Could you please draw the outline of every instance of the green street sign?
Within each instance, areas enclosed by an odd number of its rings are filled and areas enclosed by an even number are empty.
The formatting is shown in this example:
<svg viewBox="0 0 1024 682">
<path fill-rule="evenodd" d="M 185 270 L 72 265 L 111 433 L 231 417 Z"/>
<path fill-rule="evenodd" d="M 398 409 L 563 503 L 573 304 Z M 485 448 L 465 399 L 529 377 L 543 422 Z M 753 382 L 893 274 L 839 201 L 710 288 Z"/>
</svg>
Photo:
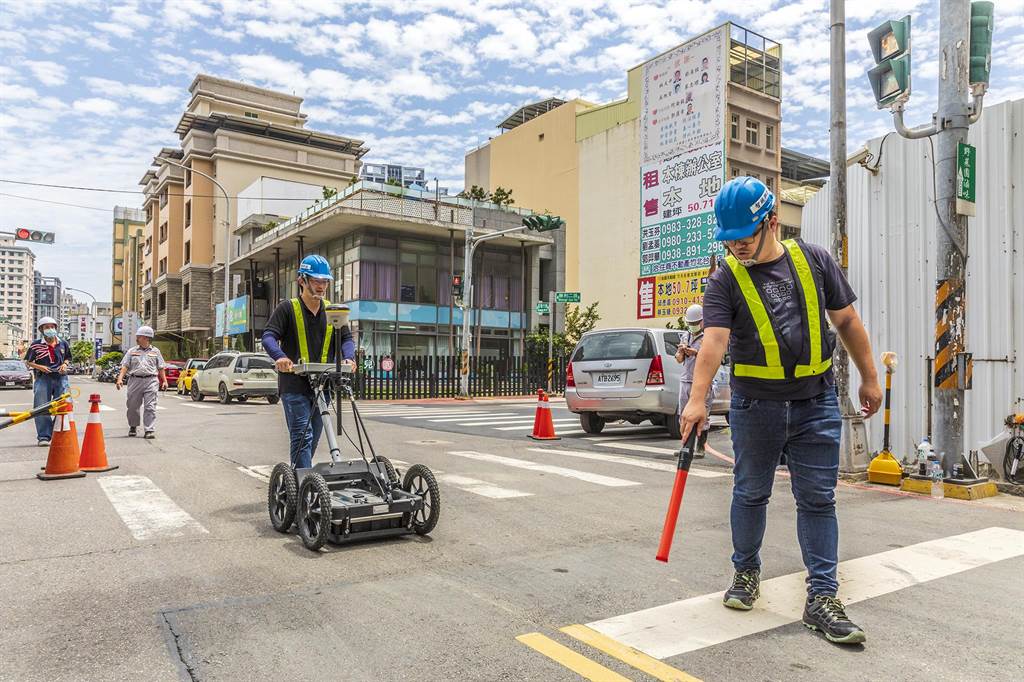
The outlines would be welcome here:
<svg viewBox="0 0 1024 682">
<path fill-rule="evenodd" d="M 958 143 L 957 152 L 956 205 L 956 212 L 962 215 L 975 216 L 976 181 L 976 148 L 971 145 L 963 143 Z"/>
<path fill-rule="evenodd" d="M 550 305 L 546 302 L 538 302 L 535 309 L 538 314 L 542 315 L 546 315 L 550 313 Z"/>
<path fill-rule="evenodd" d="M 581 300 L 581 296 L 580 292 L 556 292 L 556 303 L 579 303 Z"/>
</svg>

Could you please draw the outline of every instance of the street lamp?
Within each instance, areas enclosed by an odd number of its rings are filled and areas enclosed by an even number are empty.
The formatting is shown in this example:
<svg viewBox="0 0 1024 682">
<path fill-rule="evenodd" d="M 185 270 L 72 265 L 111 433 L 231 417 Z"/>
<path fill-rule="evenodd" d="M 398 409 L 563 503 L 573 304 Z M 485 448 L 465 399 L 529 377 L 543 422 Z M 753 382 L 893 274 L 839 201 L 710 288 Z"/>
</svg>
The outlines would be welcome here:
<svg viewBox="0 0 1024 682">
<path fill-rule="evenodd" d="M 226 350 L 229 346 L 228 321 L 228 305 L 230 286 L 230 239 L 231 235 L 230 208 L 230 198 L 224 187 L 214 178 L 210 175 L 166 158 L 156 157 L 157 163 L 164 163 L 179 167 L 189 172 L 197 174 L 210 180 L 224 195 L 226 206 L 225 232 L 224 243 L 224 252 L 223 313 L 223 328 L 222 347 Z"/>
<path fill-rule="evenodd" d="M 95 296 L 89 292 L 71 287 L 65 286 L 62 288 L 67 291 L 73 291 L 91 297 L 93 304 L 93 309 L 98 311 L 97 300 Z M 94 348 L 93 352 L 95 355 L 95 321 L 90 319 L 90 339 L 92 342 Z"/>
</svg>

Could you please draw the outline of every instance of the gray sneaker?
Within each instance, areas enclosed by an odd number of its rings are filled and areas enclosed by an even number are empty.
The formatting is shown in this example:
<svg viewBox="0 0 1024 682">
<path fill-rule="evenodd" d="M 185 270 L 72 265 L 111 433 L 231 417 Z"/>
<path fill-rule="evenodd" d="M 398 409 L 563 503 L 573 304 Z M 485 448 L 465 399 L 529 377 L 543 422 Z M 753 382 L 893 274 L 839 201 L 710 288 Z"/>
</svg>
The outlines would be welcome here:
<svg viewBox="0 0 1024 682">
<path fill-rule="evenodd" d="M 37 440 L 37 446 L 40 447 L 48 447 L 50 444 L 50 440 L 45 438 L 41 438 Z"/>
<path fill-rule="evenodd" d="M 155 431 L 151 430 L 147 430 L 144 434 L 144 438 L 147 439 L 154 439 L 155 437 Z"/>
<path fill-rule="evenodd" d="M 723 602 L 726 607 L 741 610 L 750 610 L 760 594 L 759 590 L 760 576 L 759 571 L 754 569 L 735 572 L 732 584 L 723 597 Z"/>
</svg>

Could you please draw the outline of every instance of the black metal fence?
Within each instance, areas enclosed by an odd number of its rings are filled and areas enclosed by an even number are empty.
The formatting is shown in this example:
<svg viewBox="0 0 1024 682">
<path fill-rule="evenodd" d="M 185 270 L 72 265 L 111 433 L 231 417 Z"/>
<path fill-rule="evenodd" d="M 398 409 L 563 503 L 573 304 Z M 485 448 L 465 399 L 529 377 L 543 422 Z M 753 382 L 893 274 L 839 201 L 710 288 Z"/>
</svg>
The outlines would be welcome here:
<svg viewBox="0 0 1024 682">
<path fill-rule="evenodd" d="M 394 359 L 387 356 L 364 356 L 359 359 L 359 369 L 353 381 L 356 398 L 362 400 L 390 400 L 457 397 L 460 392 L 460 357 L 410 356 Z M 520 396 L 535 393 L 538 389 L 547 387 L 547 359 L 538 362 L 519 357 L 500 359 L 474 357 L 469 359 L 469 396 L 474 397 Z M 555 393 L 565 392 L 565 358 L 554 358 L 552 370 L 552 388 Z"/>
</svg>

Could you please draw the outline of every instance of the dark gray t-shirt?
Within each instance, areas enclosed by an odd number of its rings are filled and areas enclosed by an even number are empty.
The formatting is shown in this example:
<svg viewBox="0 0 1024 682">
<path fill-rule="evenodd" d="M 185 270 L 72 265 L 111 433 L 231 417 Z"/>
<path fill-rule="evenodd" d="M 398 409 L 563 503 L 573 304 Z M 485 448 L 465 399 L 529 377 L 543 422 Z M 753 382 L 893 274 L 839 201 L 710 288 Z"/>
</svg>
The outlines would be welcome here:
<svg viewBox="0 0 1024 682">
<path fill-rule="evenodd" d="M 809 348 L 801 306 L 799 284 L 789 258 L 785 254 L 775 261 L 748 268 L 748 272 L 764 303 L 774 327 L 787 377 L 792 376 L 793 369 L 800 359 L 808 357 Z M 756 356 L 761 347 L 754 324 L 735 278 L 725 263 L 710 277 L 703 299 L 704 328 L 718 327 L 730 329 L 730 355 Z M 833 373 L 831 369 L 821 375 L 796 379 L 772 380 L 732 376 L 730 384 L 733 391 L 748 398 L 776 400 L 802 400 L 818 395 L 834 384 Z M 825 248 L 800 241 L 801 246 L 815 272 L 814 277 L 819 286 L 818 296 L 827 310 L 839 310 L 853 303 L 856 296 L 835 260 Z M 835 347 L 834 333 L 830 329 L 822 349 L 822 358 L 830 358 Z"/>
</svg>

